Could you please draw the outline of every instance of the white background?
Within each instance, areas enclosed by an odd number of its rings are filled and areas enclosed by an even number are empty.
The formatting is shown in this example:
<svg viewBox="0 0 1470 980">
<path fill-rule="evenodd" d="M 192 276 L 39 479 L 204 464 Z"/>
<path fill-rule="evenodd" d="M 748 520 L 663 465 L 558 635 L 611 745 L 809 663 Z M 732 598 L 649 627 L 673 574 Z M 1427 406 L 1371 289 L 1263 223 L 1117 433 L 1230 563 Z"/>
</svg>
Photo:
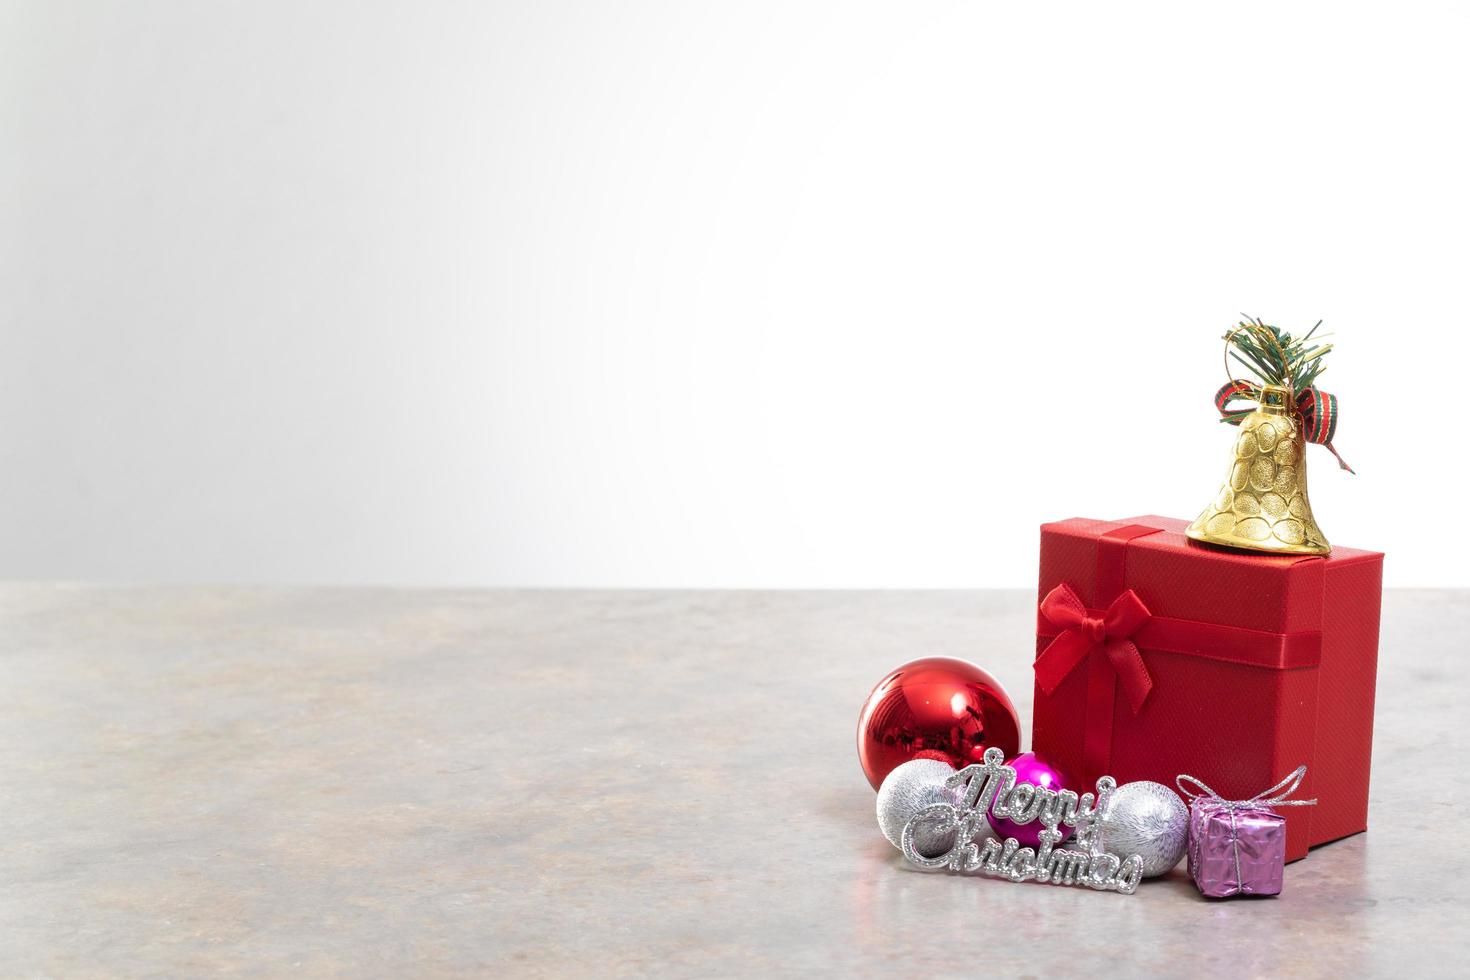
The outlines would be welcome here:
<svg viewBox="0 0 1470 980">
<path fill-rule="evenodd" d="M 1222 377 L 1220 336 L 1241 310 L 1294 329 L 1324 317 L 1340 345 L 1322 384 L 1343 400 L 1338 446 L 1361 475 L 1340 474 L 1324 449 L 1310 448 L 1314 510 L 1333 543 L 1387 550 L 1390 585 L 1470 584 L 1462 527 L 1470 210 L 1465 5 L 896 3 L 80 3 L 0 1 L 0 575 L 19 578 L 630 586 L 1020 586 L 1034 583 L 1038 523 L 1069 516 L 1195 515 L 1220 484 L 1231 439 L 1209 402 Z"/>
</svg>

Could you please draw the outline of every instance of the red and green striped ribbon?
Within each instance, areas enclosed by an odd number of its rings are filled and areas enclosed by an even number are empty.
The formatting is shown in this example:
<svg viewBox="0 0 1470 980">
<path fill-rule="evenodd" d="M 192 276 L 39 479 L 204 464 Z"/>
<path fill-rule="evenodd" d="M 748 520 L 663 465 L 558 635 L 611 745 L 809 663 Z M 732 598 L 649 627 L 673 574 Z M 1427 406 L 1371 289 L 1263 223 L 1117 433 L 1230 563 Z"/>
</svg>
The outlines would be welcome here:
<svg viewBox="0 0 1470 980">
<path fill-rule="evenodd" d="M 1230 403 L 1237 400 L 1245 400 L 1256 401 L 1259 396 L 1259 388 L 1247 382 L 1232 379 L 1215 394 L 1215 406 L 1227 423 L 1237 426 L 1254 409 L 1239 409 L 1233 410 L 1229 408 Z"/>
<path fill-rule="evenodd" d="M 1303 424 L 1304 436 L 1307 441 L 1325 446 L 1337 459 L 1341 468 L 1355 473 L 1332 446 L 1339 416 L 1338 399 L 1333 395 L 1315 387 L 1307 387 L 1297 394 L 1297 408 Z M 1232 380 L 1218 390 L 1214 397 L 1215 404 L 1224 421 L 1237 426 L 1253 409 L 1230 408 L 1231 403 L 1240 400 L 1257 401 L 1260 389 L 1249 382 Z"/>
</svg>

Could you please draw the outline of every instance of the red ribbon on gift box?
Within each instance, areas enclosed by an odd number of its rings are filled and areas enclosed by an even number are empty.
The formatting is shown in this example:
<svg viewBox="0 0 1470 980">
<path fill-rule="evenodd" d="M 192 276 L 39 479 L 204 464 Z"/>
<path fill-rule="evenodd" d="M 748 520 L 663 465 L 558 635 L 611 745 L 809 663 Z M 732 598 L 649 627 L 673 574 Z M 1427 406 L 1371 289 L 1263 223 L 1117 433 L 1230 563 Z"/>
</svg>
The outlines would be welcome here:
<svg viewBox="0 0 1470 980">
<path fill-rule="evenodd" d="M 1097 539 L 1095 606 L 1086 606 L 1072 586 L 1064 582 L 1052 589 L 1039 605 L 1037 635 L 1053 638 L 1033 664 L 1041 691 L 1050 694 L 1082 663 L 1088 663 L 1088 687 L 1082 758 L 1090 779 L 1109 770 L 1116 691 L 1121 683 L 1134 716 L 1142 712 L 1153 685 L 1143 650 L 1183 654 L 1250 666 L 1279 669 L 1314 666 L 1320 662 L 1322 634 L 1318 631 L 1284 634 L 1154 615 L 1143 598 L 1125 587 L 1126 550 L 1130 541 L 1161 530 L 1143 525 L 1129 525 L 1106 532 Z"/>
<path fill-rule="evenodd" d="M 1124 687 L 1134 714 L 1138 713 L 1152 688 L 1152 680 L 1132 636 L 1152 615 L 1133 590 L 1125 590 L 1102 612 L 1088 609 L 1069 585 L 1064 582 L 1055 587 L 1040 603 L 1041 619 L 1063 629 L 1033 664 L 1037 681 L 1049 695 L 1092 649 L 1101 648 L 1118 680 Z"/>
</svg>

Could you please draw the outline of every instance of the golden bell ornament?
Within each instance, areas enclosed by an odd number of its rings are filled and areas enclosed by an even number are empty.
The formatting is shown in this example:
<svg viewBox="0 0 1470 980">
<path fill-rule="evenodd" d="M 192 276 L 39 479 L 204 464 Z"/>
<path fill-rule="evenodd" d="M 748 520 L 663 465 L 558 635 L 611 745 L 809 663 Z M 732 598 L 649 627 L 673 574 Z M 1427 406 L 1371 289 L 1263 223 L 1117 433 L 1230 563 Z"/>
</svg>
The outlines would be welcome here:
<svg viewBox="0 0 1470 980">
<path fill-rule="evenodd" d="M 1303 422 L 1289 387 L 1268 384 L 1261 387 L 1257 407 L 1241 421 L 1230 467 L 1223 485 L 1214 499 L 1185 532 L 1190 539 L 1211 544 L 1279 554 L 1327 555 L 1331 547 L 1315 522 L 1308 496 Z"/>
</svg>

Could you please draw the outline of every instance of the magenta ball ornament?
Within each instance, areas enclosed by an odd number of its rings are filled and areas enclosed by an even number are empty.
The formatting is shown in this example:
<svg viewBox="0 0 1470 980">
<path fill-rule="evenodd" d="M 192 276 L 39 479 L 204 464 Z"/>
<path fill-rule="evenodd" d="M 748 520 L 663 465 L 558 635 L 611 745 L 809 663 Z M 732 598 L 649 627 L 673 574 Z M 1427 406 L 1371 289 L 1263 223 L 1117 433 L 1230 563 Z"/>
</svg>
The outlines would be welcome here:
<svg viewBox="0 0 1470 980">
<path fill-rule="evenodd" d="M 1017 772 L 1017 783 L 1027 783 L 1054 791 L 1067 788 L 1067 778 L 1058 770 L 1032 752 L 1024 752 L 1006 762 Z M 990 811 L 985 814 L 1000 839 L 1014 838 L 1024 847 L 1037 848 L 1040 842 L 1039 836 L 1044 826 L 1038 821 L 1020 825 L 1007 818 L 998 818 Z M 1065 835 L 1070 834 L 1070 828 L 1063 825 L 1058 828 Z"/>
</svg>

